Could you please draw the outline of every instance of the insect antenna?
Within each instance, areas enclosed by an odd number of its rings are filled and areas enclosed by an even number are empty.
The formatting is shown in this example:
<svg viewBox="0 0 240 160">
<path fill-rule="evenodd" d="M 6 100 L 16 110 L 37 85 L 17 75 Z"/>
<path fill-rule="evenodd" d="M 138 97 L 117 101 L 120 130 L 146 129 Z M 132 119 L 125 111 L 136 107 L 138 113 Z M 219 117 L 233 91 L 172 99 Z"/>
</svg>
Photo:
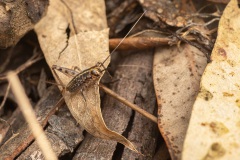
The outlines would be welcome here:
<svg viewBox="0 0 240 160">
<path fill-rule="evenodd" d="M 134 24 L 128 32 L 119 43 L 114 49 L 106 58 L 102 63 L 102 66 L 109 58 L 117 49 L 122 43 L 130 33 L 137 24 L 139 22 L 146 12 L 145 10 L 142 14 Z"/>
</svg>

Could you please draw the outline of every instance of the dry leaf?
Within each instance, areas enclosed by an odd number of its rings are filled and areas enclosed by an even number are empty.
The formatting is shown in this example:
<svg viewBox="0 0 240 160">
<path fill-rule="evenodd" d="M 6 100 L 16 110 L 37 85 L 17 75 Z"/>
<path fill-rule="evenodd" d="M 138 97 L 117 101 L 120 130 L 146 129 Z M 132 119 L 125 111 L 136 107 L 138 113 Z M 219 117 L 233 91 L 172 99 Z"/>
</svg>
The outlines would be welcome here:
<svg viewBox="0 0 240 160">
<path fill-rule="evenodd" d="M 218 31 L 218 36 L 211 56 L 212 62 L 208 64 L 204 72 L 201 82 L 201 88 L 194 105 L 189 127 L 187 133 L 185 141 L 182 159 L 184 160 L 199 159 L 208 160 L 213 159 L 215 160 L 220 159 L 224 160 L 231 159 L 239 159 L 240 155 L 240 127 L 240 73 L 240 37 L 239 39 L 240 31 L 240 11 L 238 7 L 237 0 L 231 0 L 227 6 L 220 20 Z"/>
<path fill-rule="evenodd" d="M 34 26 L 46 12 L 48 4 L 48 0 L 1 0 L 0 7 L 0 48 L 5 48 L 16 45 L 16 44 L 29 30 L 33 29 Z"/>
<path fill-rule="evenodd" d="M 154 63 L 153 74 L 155 91 L 157 96 L 158 106 L 158 118 L 159 116 L 158 126 L 168 146 L 169 151 L 172 159 L 180 159 L 183 145 L 184 138 L 186 133 L 188 124 L 190 117 L 192 106 L 199 88 L 199 83 L 201 74 L 202 74 L 207 62 L 207 60 L 203 53 L 194 47 L 188 44 L 183 44 L 180 48 L 172 47 L 158 48 L 155 53 L 154 58 Z"/>
<path fill-rule="evenodd" d="M 191 1 L 186 2 L 186 0 L 178 0 L 166 1 L 162 0 L 158 1 L 154 0 L 139 0 L 139 3 L 143 6 L 146 11 L 147 9 L 146 16 L 148 17 L 157 23 L 159 23 L 159 21 L 166 23 L 166 24 L 171 26 L 182 27 L 186 25 L 189 20 L 189 18 L 192 13 L 192 9 L 193 5 Z"/>
<path fill-rule="evenodd" d="M 108 32 L 105 14 L 105 6 L 104 1 L 87 1 L 67 0 L 69 1 L 51 0 L 48 12 L 45 18 L 42 19 L 35 29 L 38 35 L 38 38 L 48 64 L 50 68 L 54 64 L 63 67 L 70 68 L 76 66 L 83 70 L 93 66 L 98 62 L 102 62 L 109 54 L 108 47 Z M 81 94 L 72 94 L 65 92 L 63 96 L 71 113 L 81 126 L 85 128 L 88 132 L 97 137 L 107 139 L 114 140 L 123 144 L 132 150 L 136 151 L 132 143 L 122 136 L 115 132 L 108 129 L 103 120 L 100 108 L 100 100 L 98 84 L 91 86 L 85 90 L 83 94 L 86 99 L 86 102 Z M 73 77 L 68 77 L 63 74 L 58 72 L 59 76 L 65 86 Z M 68 38 L 68 31 L 70 28 L 70 35 Z"/>
</svg>

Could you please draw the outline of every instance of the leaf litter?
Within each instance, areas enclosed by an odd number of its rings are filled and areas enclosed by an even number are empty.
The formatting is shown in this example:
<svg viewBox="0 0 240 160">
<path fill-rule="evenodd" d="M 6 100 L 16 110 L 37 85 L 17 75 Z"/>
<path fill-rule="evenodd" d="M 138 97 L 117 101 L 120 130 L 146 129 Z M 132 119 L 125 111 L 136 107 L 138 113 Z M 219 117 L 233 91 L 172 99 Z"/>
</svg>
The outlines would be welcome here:
<svg viewBox="0 0 240 160">
<path fill-rule="evenodd" d="M 93 66 L 98 62 L 102 62 L 109 54 L 108 47 L 108 31 L 106 22 L 104 1 L 95 2 L 95 1 L 82 2 L 74 1 L 50 1 L 50 4 L 47 15 L 36 25 L 35 30 L 37 33 L 39 41 L 47 62 L 50 68 L 54 65 L 71 69 L 71 68 L 76 66 L 83 70 Z M 85 128 L 88 132 L 95 136 L 100 138 L 113 140 L 121 143 L 132 150 L 137 151 L 132 143 L 124 137 L 117 133 L 108 129 L 102 117 L 100 106 L 100 99 L 98 83 L 82 91 L 87 100 L 85 101 L 81 94 L 71 94 L 66 91 L 63 95 L 69 109 L 73 116 L 81 126 Z M 60 72 L 59 77 L 65 86 L 73 77 L 68 77 Z M 70 28 L 70 36 L 68 37 L 67 33 Z M 76 25 L 79 28 L 75 28 Z"/>
<path fill-rule="evenodd" d="M 50 68 L 53 64 L 71 69 L 72 67 L 76 66 L 84 70 L 96 64 L 96 62 L 102 61 L 109 55 L 108 50 L 108 31 L 106 28 L 106 22 L 103 2 L 93 3 L 84 2 L 84 4 L 78 4 L 78 1 L 57 1 L 51 2 L 48 15 L 36 27 L 40 43 Z M 173 159 L 180 159 L 183 140 L 185 136 L 188 121 L 193 103 L 198 89 L 198 84 L 202 71 L 206 64 L 206 59 L 200 52 L 189 45 L 190 43 L 179 46 L 179 48 L 175 47 L 164 47 L 156 50 L 154 62 L 154 81 L 159 107 L 159 127 L 163 135 Z M 84 92 L 87 102 L 79 95 L 72 95 L 68 93 L 63 93 L 68 105 L 75 118 L 78 122 L 85 118 L 89 120 L 94 124 L 96 119 L 106 128 L 101 116 L 99 95 L 98 94 L 98 86 L 96 85 Z M 206 42 L 199 37 L 199 32 L 195 32 L 191 26 L 186 27 L 186 23 L 192 22 L 186 19 L 179 21 L 176 18 L 178 11 L 176 13 L 172 10 L 168 14 L 158 15 L 162 8 L 163 10 L 176 7 L 183 11 L 180 4 L 178 8 L 175 3 L 183 3 L 187 1 L 172 1 L 168 7 L 164 8 L 165 4 L 161 6 L 160 10 L 152 12 L 152 15 L 148 14 L 147 16 L 156 22 L 162 28 L 162 23 L 168 29 L 169 25 L 174 27 L 178 26 L 185 28 L 186 33 L 180 33 L 177 38 L 187 43 L 190 41 L 184 41 L 185 36 L 190 34 L 194 35 L 195 40 L 199 43 L 203 42 L 208 45 L 209 39 Z M 201 123 L 201 127 L 204 126 L 219 136 L 224 136 L 231 131 L 222 121 L 214 121 Z M 204 154 L 204 159 L 215 158 L 213 155 L 221 156 L 227 153 L 223 145 L 219 145 L 217 142 L 213 142 L 210 149 Z M 206 86 L 202 87 L 198 96 L 202 98 L 206 101 L 211 101 L 216 97 Z M 221 56 L 215 56 L 212 60 L 228 58 L 227 50 L 220 47 L 218 51 Z M 85 126 L 90 126 L 89 129 L 93 129 L 92 134 L 106 137 L 106 135 L 101 135 L 93 124 L 91 127 L 90 123 L 84 122 Z M 58 73 L 65 86 L 73 77 L 68 77 L 60 73 Z M 233 98 L 235 94 L 225 90 L 221 92 L 224 98 Z M 188 13 L 181 12 L 180 16 L 184 18 L 188 17 Z M 228 63 L 235 67 L 236 63 L 232 60 L 227 60 Z M 147 11 L 149 6 L 142 4 Z M 234 71 L 228 74 L 234 77 Z M 239 99 L 234 102 L 239 106 Z M 173 86 L 172 80 L 177 82 Z M 170 80 L 166 77 L 170 74 Z M 171 40 L 174 36 L 172 37 L 167 37 Z M 187 87 L 190 83 L 192 87 Z M 181 71 L 186 69 L 186 72 Z M 63 87 L 59 86 L 60 90 Z"/>
</svg>

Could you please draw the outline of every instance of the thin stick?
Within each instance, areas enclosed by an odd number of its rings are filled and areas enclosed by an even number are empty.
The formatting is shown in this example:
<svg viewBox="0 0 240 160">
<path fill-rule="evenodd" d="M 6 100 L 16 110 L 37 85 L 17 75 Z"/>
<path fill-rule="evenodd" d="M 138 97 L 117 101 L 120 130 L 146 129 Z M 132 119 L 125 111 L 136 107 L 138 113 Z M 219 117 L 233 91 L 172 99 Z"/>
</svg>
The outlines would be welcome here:
<svg viewBox="0 0 240 160">
<path fill-rule="evenodd" d="M 35 115 L 34 111 L 26 95 L 18 77 L 17 77 L 16 73 L 12 72 L 9 72 L 7 75 L 11 88 L 16 98 L 20 108 L 26 120 L 27 121 L 32 132 L 40 149 L 41 149 L 44 156 L 47 160 L 57 160 L 57 158 L 51 147 L 51 146 L 46 136 L 43 131 L 42 127 L 41 126 L 38 122 Z"/>
<path fill-rule="evenodd" d="M 156 117 L 153 115 L 144 110 L 137 106 L 138 105 L 133 104 L 124 98 L 120 96 L 116 93 L 109 89 L 105 86 L 103 84 L 99 84 L 99 87 L 108 94 L 114 98 L 118 100 L 129 107 L 141 114 L 149 119 L 154 122 L 157 123 L 157 117 Z"/>
<path fill-rule="evenodd" d="M 38 54 L 39 55 L 34 54 L 33 56 L 24 63 L 18 67 L 15 71 L 17 74 L 21 72 L 32 65 L 33 64 L 42 59 L 44 58 L 42 56 Z M 5 74 L 0 74 L 0 80 L 4 80 L 8 78 L 7 77 Z"/>
<path fill-rule="evenodd" d="M 10 84 L 8 84 L 4 97 L 2 103 L 1 101 L 0 110 L 1 110 L 5 103 L 7 99 L 9 92 L 10 88 Z"/>
</svg>

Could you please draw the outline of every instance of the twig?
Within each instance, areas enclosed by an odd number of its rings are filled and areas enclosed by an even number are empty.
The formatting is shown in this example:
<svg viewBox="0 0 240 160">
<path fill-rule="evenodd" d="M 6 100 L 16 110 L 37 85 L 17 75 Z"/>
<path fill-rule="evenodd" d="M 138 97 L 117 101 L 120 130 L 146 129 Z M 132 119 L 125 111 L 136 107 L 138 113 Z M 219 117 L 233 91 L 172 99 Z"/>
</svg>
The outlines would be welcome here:
<svg viewBox="0 0 240 160">
<path fill-rule="evenodd" d="M 154 122 L 157 123 L 157 117 L 156 117 L 153 115 L 149 113 L 137 106 L 138 105 L 133 104 L 124 98 L 120 96 L 116 93 L 109 89 L 105 86 L 103 84 L 99 84 L 99 87 L 108 94 L 114 98 L 118 100 L 129 107 L 141 114 Z"/>
<path fill-rule="evenodd" d="M 43 131 L 42 127 L 40 125 L 37 120 L 34 112 L 21 84 L 19 79 L 16 74 L 17 73 L 11 72 L 10 71 L 7 75 L 7 79 L 8 79 L 11 86 L 13 92 L 16 98 L 20 108 L 25 118 L 29 125 L 30 129 L 31 129 L 34 136 L 35 137 L 40 149 L 41 149 L 43 154 L 47 160 L 57 160 L 57 158 L 51 147 L 51 146 L 46 136 Z"/>
<path fill-rule="evenodd" d="M 10 88 L 10 84 L 8 84 L 4 97 L 2 103 L 1 101 L 0 110 L 1 110 L 5 103 L 7 99 L 9 92 Z"/>
<path fill-rule="evenodd" d="M 4 60 L 1 64 L 0 69 L 0 73 L 1 73 L 5 70 L 9 63 L 11 59 L 14 49 L 14 47 L 11 47 L 8 51 L 8 52 L 4 54 L 7 54 L 6 60 L 5 58 Z"/>
<path fill-rule="evenodd" d="M 10 140 L 20 134 L 18 133 L 14 133 L 14 131 L 11 124 L 9 123 L 7 123 L 9 122 L 3 119 L 1 117 L 0 120 L 1 121 L 5 123 L 9 126 L 9 129 L 11 129 L 12 135 L 13 136 L 6 141 L 11 141 Z M 0 137 L 0 142 L 1 144 L 2 140 Z M 6 143 L 8 142 L 4 142 Z"/>
<path fill-rule="evenodd" d="M 56 105 L 55 105 L 47 115 L 45 119 L 43 120 L 41 124 L 42 124 L 43 128 L 44 127 L 47 125 L 48 120 L 52 115 L 56 113 L 57 109 L 61 107 L 64 103 L 65 102 L 63 97 L 61 97 L 58 101 Z"/>
<path fill-rule="evenodd" d="M 172 41 L 172 39 L 168 37 L 134 37 L 129 37 L 131 38 L 126 38 L 118 48 L 118 50 L 123 50 L 136 49 L 140 50 L 141 49 L 147 49 L 156 47 L 165 45 L 169 45 L 167 44 Z M 116 38 L 114 39 L 110 39 L 109 42 L 110 49 L 114 49 L 119 43 L 122 39 L 120 38 Z"/>
<path fill-rule="evenodd" d="M 7 143 L 13 139 L 15 137 L 19 135 L 19 133 L 14 133 L 12 126 L 9 122 L 8 124 L 8 121 L 4 120 L 5 119 L 0 118 L 0 122 L 1 121 L 7 124 L 11 130 L 12 132 L 12 136 L 4 143 Z M 2 143 L 2 139 L 0 139 L 0 143 Z"/>
<path fill-rule="evenodd" d="M 41 55 L 35 53 L 32 57 L 23 64 L 16 69 L 15 72 L 17 74 L 19 73 L 30 66 L 43 58 Z M 6 74 L 1 74 L 0 76 L 0 80 L 6 80 L 7 78 Z"/>
</svg>

